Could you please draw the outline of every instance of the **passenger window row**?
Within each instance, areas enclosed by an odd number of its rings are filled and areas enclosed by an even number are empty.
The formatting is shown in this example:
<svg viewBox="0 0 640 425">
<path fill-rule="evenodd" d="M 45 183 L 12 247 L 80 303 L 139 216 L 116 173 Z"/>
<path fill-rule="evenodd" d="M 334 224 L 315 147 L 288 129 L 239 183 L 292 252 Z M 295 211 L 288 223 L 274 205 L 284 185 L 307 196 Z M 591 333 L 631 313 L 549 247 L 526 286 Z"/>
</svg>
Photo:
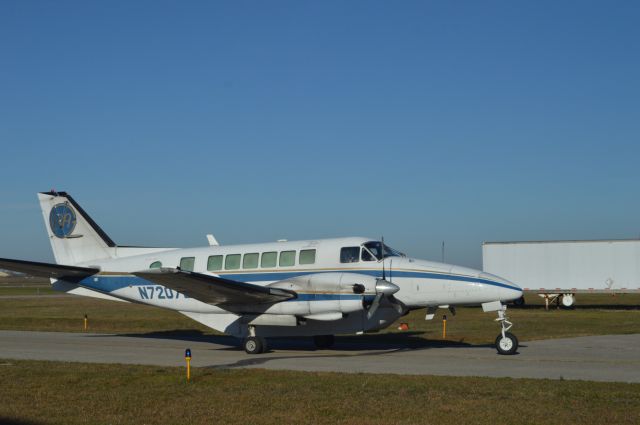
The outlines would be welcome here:
<svg viewBox="0 0 640 425">
<path fill-rule="evenodd" d="M 254 253 L 238 254 L 216 255 L 209 256 L 207 262 L 207 271 L 250 269 L 264 268 L 285 267 L 295 266 L 296 250 L 290 250 L 290 251 Z M 299 250 L 298 264 L 303 265 L 315 264 L 316 256 L 316 249 Z M 195 257 L 182 257 L 179 266 L 181 270 L 190 271 L 194 271 Z M 161 262 L 155 262 L 151 264 L 150 268 L 157 268 L 161 267 Z"/>
</svg>

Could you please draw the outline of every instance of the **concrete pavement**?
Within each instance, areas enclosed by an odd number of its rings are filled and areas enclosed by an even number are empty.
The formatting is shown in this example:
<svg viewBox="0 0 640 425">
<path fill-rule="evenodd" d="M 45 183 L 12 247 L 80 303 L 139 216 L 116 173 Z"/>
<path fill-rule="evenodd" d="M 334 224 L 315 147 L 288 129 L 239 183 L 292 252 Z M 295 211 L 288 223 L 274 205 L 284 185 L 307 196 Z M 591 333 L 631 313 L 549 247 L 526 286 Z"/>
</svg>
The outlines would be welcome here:
<svg viewBox="0 0 640 425">
<path fill-rule="evenodd" d="M 270 352 L 259 355 L 248 355 L 240 349 L 238 341 L 229 337 L 173 334 L 119 335 L 80 333 L 0 331 L 0 358 L 174 366 L 184 366 L 184 348 L 191 348 L 193 355 L 192 366 L 197 367 L 230 368 L 256 368 L 357 373 L 389 373 L 396 374 L 568 379 L 603 381 L 640 382 L 640 334 L 595 336 L 523 342 L 516 356 L 499 356 L 492 346 L 453 345 L 407 337 L 406 341 L 391 341 L 375 336 L 337 338 L 335 347 L 330 350 L 315 350 L 307 339 L 269 340 Z"/>
</svg>

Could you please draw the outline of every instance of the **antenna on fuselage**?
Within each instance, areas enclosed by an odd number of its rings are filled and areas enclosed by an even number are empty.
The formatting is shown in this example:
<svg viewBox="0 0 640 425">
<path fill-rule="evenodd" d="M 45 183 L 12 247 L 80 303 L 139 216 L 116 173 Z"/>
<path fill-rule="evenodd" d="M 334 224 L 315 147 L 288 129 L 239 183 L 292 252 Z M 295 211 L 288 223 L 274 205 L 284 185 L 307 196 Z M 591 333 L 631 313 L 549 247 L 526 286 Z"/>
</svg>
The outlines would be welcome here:
<svg viewBox="0 0 640 425">
<path fill-rule="evenodd" d="M 381 236 L 381 241 L 380 252 L 382 264 L 382 280 L 386 280 L 385 271 L 384 252 L 384 238 L 385 237 Z"/>
</svg>

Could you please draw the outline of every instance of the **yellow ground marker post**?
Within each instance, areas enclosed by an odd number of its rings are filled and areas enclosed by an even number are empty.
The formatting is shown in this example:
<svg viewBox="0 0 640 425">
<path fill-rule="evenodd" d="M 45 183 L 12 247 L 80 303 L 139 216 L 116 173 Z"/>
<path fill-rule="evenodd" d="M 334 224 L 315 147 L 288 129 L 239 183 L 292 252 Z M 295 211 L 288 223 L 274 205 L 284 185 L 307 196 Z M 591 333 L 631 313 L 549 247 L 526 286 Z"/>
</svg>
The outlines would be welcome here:
<svg viewBox="0 0 640 425">
<path fill-rule="evenodd" d="M 446 327 L 447 319 L 446 315 L 443 315 L 443 326 L 442 335 L 442 339 L 446 339 Z"/>
<path fill-rule="evenodd" d="M 86 313 L 84 316 L 83 322 L 84 324 L 84 331 L 86 332 L 88 329 L 88 317 Z"/>
<path fill-rule="evenodd" d="M 187 382 L 190 382 L 190 367 L 191 355 L 191 351 L 188 347 L 185 351 L 185 357 L 187 368 Z"/>
</svg>

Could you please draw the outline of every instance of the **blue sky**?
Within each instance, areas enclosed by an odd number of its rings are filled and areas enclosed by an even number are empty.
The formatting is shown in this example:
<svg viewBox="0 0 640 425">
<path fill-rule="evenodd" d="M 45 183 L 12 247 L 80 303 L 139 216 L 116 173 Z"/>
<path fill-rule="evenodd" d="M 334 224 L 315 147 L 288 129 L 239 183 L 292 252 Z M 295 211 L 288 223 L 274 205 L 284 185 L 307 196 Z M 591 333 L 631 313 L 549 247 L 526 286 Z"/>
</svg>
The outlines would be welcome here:
<svg viewBox="0 0 640 425">
<path fill-rule="evenodd" d="M 88 2 L 0 1 L 0 257 L 53 260 L 34 193 L 52 188 L 69 191 L 117 243 L 160 246 L 206 245 L 205 234 L 212 232 L 224 243 L 384 234 L 389 244 L 416 257 L 439 259 L 441 241 L 446 240 L 446 261 L 479 267 L 483 240 L 635 238 L 640 237 L 640 107 L 639 2 L 542 1 L 266 2 Z"/>
</svg>

